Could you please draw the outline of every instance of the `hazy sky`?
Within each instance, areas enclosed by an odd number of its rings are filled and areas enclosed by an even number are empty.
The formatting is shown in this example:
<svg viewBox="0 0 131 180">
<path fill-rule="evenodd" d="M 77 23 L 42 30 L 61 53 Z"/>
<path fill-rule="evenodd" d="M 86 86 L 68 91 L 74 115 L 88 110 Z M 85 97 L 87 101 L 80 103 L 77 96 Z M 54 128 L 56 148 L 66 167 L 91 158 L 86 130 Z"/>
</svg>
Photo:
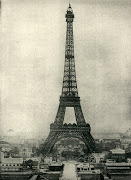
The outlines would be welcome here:
<svg viewBox="0 0 131 180">
<path fill-rule="evenodd" d="M 50 123 L 54 122 L 59 103 L 59 97 L 61 93 L 63 76 L 66 30 L 65 14 L 68 6 L 68 0 L 3 0 L 1 16 L 2 33 L 1 53 L 2 65 L 1 71 L 2 77 L 1 122 L 2 132 L 6 132 L 8 129 L 12 129 L 16 132 L 31 132 L 33 135 L 40 134 L 46 135 L 49 131 Z M 86 121 L 90 124 L 93 132 L 125 132 L 131 125 L 131 37 L 131 0 L 72 0 L 71 4 L 75 15 L 74 24 L 75 60 L 76 67 L 78 90 L 81 100 L 81 104 Z M 67 111 L 66 116 L 72 120 L 71 112 Z"/>
</svg>

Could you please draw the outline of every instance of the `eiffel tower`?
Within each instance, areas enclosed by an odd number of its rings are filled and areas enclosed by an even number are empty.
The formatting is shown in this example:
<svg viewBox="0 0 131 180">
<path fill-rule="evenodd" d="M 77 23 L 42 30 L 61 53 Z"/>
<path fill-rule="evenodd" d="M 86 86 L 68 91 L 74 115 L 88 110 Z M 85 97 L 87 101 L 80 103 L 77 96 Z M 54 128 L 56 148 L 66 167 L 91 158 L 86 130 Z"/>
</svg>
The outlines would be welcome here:
<svg viewBox="0 0 131 180">
<path fill-rule="evenodd" d="M 73 22 L 74 16 L 73 12 L 70 3 L 65 16 L 67 24 L 66 40 L 65 57 L 64 73 L 63 82 L 62 93 L 60 97 L 60 101 L 57 114 L 54 122 L 50 126 L 50 132 L 43 146 L 43 150 L 42 150 L 44 155 L 48 155 L 51 151 L 56 142 L 61 139 L 67 137 L 72 137 L 77 138 L 84 142 L 87 148 L 89 153 L 94 152 L 95 150 L 95 142 L 90 132 L 91 130 L 90 125 L 86 122 L 81 108 L 80 101 L 80 97 L 78 96 L 78 92 L 76 78 L 75 66 L 74 53 L 73 29 Z M 67 107 L 74 107 L 75 116 L 76 120 L 76 124 L 68 124 L 64 123 L 64 119 L 66 108 Z"/>
</svg>

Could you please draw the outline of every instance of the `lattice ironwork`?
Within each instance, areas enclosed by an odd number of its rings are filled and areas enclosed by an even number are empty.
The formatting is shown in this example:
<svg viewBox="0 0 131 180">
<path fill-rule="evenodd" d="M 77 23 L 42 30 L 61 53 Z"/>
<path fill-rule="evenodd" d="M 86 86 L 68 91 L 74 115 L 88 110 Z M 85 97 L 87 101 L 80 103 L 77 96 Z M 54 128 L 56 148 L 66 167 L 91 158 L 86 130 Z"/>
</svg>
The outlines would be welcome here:
<svg viewBox="0 0 131 180">
<path fill-rule="evenodd" d="M 62 125 L 64 120 L 66 108 L 67 107 L 60 104 L 58 109 L 55 121 L 55 124 Z"/>
<path fill-rule="evenodd" d="M 86 133 L 85 130 L 81 131 L 78 130 L 76 131 L 75 127 L 73 131 L 73 129 L 71 130 L 68 126 L 63 128 L 63 131 L 60 131 L 59 128 L 54 130 L 55 131 L 50 131 L 50 133 L 43 147 L 44 156 L 45 155 L 46 155 L 51 152 L 52 149 L 55 143 L 59 140 L 63 138 L 70 137 L 76 138 L 84 142 L 87 148 L 89 153 L 94 151 L 95 147 L 95 142 L 90 133 L 88 130 L 89 129 L 85 129 L 88 131 Z"/>
<path fill-rule="evenodd" d="M 90 133 L 90 125 L 86 123 L 81 107 L 80 102 L 80 97 L 78 96 L 78 92 L 76 78 L 75 66 L 74 53 L 73 29 L 73 22 L 74 16 L 73 11 L 70 4 L 66 14 L 66 17 L 67 26 L 66 39 L 65 56 L 64 75 L 63 80 L 62 93 L 60 98 L 60 102 L 55 120 L 55 122 L 50 125 L 50 131 L 49 135 L 46 140 L 43 147 L 43 154 L 46 155 L 50 152 L 54 145 L 58 140 L 59 138 L 68 137 L 70 136 L 75 137 L 83 141 L 85 144 L 89 152 L 93 152 L 95 149 L 95 142 L 93 138 Z M 64 124 L 64 118 L 66 110 L 66 107 L 74 107 L 74 111 L 76 119 L 76 124 L 70 125 L 72 124 Z"/>
<path fill-rule="evenodd" d="M 64 75 L 63 82 L 62 95 L 63 97 L 68 96 L 73 96 L 78 97 L 78 92 L 76 78 L 75 66 L 74 55 L 74 48 L 73 31 L 73 21 L 74 15 L 71 7 L 70 5 L 67 11 L 66 18 L 67 25 L 66 40 L 65 58 Z"/>
<path fill-rule="evenodd" d="M 86 124 L 82 110 L 80 104 L 79 106 L 75 106 L 74 108 L 75 112 L 76 121 L 79 126 L 85 124 Z"/>
</svg>

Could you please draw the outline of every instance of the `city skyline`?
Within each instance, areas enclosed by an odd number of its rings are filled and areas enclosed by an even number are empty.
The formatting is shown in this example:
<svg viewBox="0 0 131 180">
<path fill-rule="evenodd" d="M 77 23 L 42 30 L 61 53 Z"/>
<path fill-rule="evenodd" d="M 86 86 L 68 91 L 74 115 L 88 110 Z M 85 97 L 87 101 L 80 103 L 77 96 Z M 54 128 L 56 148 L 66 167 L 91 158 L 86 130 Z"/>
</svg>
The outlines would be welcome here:
<svg viewBox="0 0 131 180">
<path fill-rule="evenodd" d="M 68 1 L 61 0 L 49 1 L 35 0 L 26 2 L 18 0 L 5 0 L 3 3 L 1 23 L 2 21 L 2 102 L 1 100 L 2 108 L 1 123 L 2 131 L 5 132 L 9 129 L 13 129 L 16 132 L 30 132 L 35 135 L 43 132 L 43 136 L 49 133 L 49 127 L 55 118 L 59 102 L 59 97 L 61 93 L 64 67 L 65 44 L 66 30 L 65 15 L 68 5 Z M 75 16 L 74 23 L 74 34 L 75 56 L 76 72 L 78 87 L 78 92 L 81 99 L 81 104 L 86 121 L 90 124 L 93 132 L 124 132 L 131 127 L 131 106 L 130 101 L 131 93 L 131 78 L 130 74 L 131 68 L 131 63 L 130 59 L 131 55 L 130 49 L 131 45 L 131 14 L 130 16 L 131 5 L 129 8 L 129 0 L 122 4 L 121 0 L 115 1 L 80 1 L 82 2 L 72 0 L 71 3 Z M 73 119 L 72 112 L 68 112 L 67 119 Z"/>
</svg>

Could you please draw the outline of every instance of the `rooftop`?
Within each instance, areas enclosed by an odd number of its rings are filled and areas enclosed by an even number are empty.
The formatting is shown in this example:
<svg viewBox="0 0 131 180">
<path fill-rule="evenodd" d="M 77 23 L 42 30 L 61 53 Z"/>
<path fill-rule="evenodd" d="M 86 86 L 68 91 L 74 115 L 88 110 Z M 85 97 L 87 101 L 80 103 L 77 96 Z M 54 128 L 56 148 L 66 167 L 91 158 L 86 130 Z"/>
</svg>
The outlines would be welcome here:
<svg viewBox="0 0 131 180">
<path fill-rule="evenodd" d="M 125 154 L 125 150 L 124 150 L 120 148 L 117 148 L 110 150 L 112 153 L 113 154 Z"/>
<path fill-rule="evenodd" d="M 22 164 L 23 162 L 23 158 L 14 158 L 10 157 L 8 158 L 4 158 L 2 159 L 2 163 L 9 164 Z"/>
</svg>

